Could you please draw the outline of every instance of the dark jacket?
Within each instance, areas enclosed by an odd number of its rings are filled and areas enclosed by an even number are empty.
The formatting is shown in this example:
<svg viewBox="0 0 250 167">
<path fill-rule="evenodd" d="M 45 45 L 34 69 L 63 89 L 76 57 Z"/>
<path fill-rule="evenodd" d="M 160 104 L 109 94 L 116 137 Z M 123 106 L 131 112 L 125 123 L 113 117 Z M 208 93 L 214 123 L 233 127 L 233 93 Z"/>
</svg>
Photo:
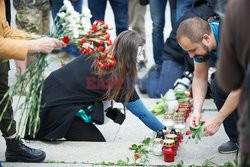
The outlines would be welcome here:
<svg viewBox="0 0 250 167">
<path fill-rule="evenodd" d="M 165 43 L 163 53 L 163 60 L 172 60 L 177 61 L 182 63 L 186 63 L 186 70 L 193 70 L 193 63 L 192 59 L 190 59 L 188 55 L 179 45 L 176 38 L 176 32 L 180 23 L 184 20 L 189 18 L 197 16 L 200 17 L 205 20 L 208 20 L 208 18 L 213 16 L 217 16 L 217 15 L 214 11 L 216 4 L 216 0 L 196 0 L 193 4 L 192 9 L 186 12 L 182 18 L 176 23 L 176 27 L 173 27 L 173 28 L 170 34 Z"/>
<path fill-rule="evenodd" d="M 244 152 L 250 153 L 250 115 L 248 103 L 250 99 L 247 94 L 247 89 L 250 85 L 249 83 L 244 83 L 247 67 L 250 62 L 250 32 L 249 34 L 250 26 L 249 22 L 250 0 L 232 0 L 228 5 L 227 11 L 225 17 L 222 30 L 221 42 L 220 55 L 218 62 L 217 75 L 219 84 L 221 85 L 223 89 L 229 92 L 233 90 L 237 89 L 241 87 L 243 88 L 241 95 L 239 106 L 240 116 L 239 126 L 241 151 Z"/>
<path fill-rule="evenodd" d="M 42 107 L 40 115 L 40 127 L 39 131 L 37 135 L 37 139 L 50 140 L 60 139 L 60 138 L 64 137 L 77 113 L 80 109 L 84 109 L 90 105 L 94 105 L 94 111 L 91 116 L 92 121 L 99 124 L 103 123 L 104 119 L 104 113 L 102 109 L 95 110 L 95 107 L 98 107 L 104 94 L 106 93 L 106 89 L 92 89 L 90 85 L 97 85 L 97 81 L 95 82 L 88 82 L 88 78 L 95 78 L 96 80 L 99 78 L 93 71 L 91 67 L 93 60 L 85 55 L 81 55 L 65 66 L 51 73 L 49 77 L 45 80 L 44 85 L 42 96 Z M 139 99 L 139 98 L 136 92 L 135 92 L 133 97 L 129 100 L 132 101 Z M 115 101 L 123 102 L 125 101 L 121 98 L 121 99 Z M 105 79 L 102 80 L 105 82 Z"/>
</svg>

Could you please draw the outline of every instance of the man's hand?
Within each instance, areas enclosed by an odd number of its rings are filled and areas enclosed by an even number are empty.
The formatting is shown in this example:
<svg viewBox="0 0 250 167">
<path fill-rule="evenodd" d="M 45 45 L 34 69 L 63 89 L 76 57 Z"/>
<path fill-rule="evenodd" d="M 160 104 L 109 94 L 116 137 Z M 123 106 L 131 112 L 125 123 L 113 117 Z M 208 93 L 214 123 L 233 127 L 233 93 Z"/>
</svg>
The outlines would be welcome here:
<svg viewBox="0 0 250 167">
<path fill-rule="evenodd" d="M 201 117 L 201 116 L 200 112 L 195 112 L 191 115 L 190 120 L 190 125 L 191 127 L 195 127 L 195 126 L 199 125 Z"/>
<path fill-rule="evenodd" d="M 205 122 L 205 126 L 204 133 L 205 136 L 211 136 L 215 134 L 219 129 L 223 121 L 222 121 L 217 117 L 210 119 Z"/>
<path fill-rule="evenodd" d="M 31 53 L 35 53 L 39 52 L 46 53 L 51 53 L 53 50 L 61 48 L 66 46 L 67 45 L 55 38 L 43 37 L 45 38 L 35 39 L 37 40 L 32 40 L 28 41 L 28 52 Z"/>
</svg>

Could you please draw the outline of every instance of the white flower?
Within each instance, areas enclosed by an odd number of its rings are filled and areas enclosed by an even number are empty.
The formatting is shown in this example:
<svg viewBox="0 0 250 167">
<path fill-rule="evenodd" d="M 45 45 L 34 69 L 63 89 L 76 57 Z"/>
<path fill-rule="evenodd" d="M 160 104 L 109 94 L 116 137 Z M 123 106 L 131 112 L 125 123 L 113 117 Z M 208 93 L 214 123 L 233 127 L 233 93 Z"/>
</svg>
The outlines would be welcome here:
<svg viewBox="0 0 250 167">
<path fill-rule="evenodd" d="M 77 22 L 77 20 L 72 16 L 70 16 L 66 18 L 66 20 L 70 25 L 74 27 Z"/>
<path fill-rule="evenodd" d="M 71 14 L 74 19 L 79 19 L 80 17 L 79 18 L 80 14 L 78 12 L 74 11 L 71 13 Z"/>
<path fill-rule="evenodd" d="M 64 0 L 64 6 L 65 6 L 68 13 L 72 14 L 74 11 L 74 9 L 70 1 L 68 0 Z"/>
<path fill-rule="evenodd" d="M 81 25 L 82 23 L 81 28 L 84 28 L 85 31 L 89 31 L 90 27 L 90 23 L 88 18 L 82 17 L 81 20 L 80 24 L 81 22 Z"/>
<path fill-rule="evenodd" d="M 72 5 L 70 1 L 68 0 L 64 0 L 63 2 L 67 9 L 72 7 Z"/>
<path fill-rule="evenodd" d="M 74 28 L 73 32 L 73 36 L 74 38 L 78 38 L 79 37 L 79 33 L 78 28 L 76 31 Z"/>
<path fill-rule="evenodd" d="M 90 11 L 89 8 L 85 7 L 83 7 L 82 13 L 84 17 L 91 18 L 92 16 Z"/>
<path fill-rule="evenodd" d="M 67 15 L 66 14 L 65 12 L 60 12 L 62 13 L 58 13 L 57 16 L 61 18 L 63 18 Z"/>
<path fill-rule="evenodd" d="M 72 6 L 68 8 L 67 7 L 67 12 L 71 14 L 69 15 L 71 15 L 75 12 L 73 6 Z"/>
</svg>

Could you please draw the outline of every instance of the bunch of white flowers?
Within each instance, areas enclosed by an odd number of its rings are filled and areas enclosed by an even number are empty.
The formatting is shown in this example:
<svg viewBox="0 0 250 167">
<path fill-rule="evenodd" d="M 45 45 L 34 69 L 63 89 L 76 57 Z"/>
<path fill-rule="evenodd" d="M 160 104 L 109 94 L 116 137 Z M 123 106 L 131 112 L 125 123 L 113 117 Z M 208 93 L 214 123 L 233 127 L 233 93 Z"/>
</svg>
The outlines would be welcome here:
<svg viewBox="0 0 250 167">
<path fill-rule="evenodd" d="M 58 35 L 62 36 L 66 34 L 67 34 L 73 37 L 74 38 L 78 38 L 80 35 L 85 34 L 89 31 L 90 27 L 89 23 L 88 25 L 88 21 L 92 16 L 90 10 L 86 7 L 83 8 L 83 10 L 82 14 L 81 14 L 74 10 L 74 9 L 70 1 L 68 0 L 64 0 L 64 4 L 62 8 L 60 10 L 57 15 L 58 17 L 56 20 L 56 30 L 63 29 Z"/>
</svg>

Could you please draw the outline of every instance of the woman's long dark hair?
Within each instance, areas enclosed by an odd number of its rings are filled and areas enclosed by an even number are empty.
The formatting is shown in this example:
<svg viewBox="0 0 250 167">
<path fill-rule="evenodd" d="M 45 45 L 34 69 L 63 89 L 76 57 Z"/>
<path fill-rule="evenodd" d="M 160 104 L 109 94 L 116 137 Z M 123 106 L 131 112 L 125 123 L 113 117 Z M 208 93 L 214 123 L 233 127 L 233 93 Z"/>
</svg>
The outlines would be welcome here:
<svg viewBox="0 0 250 167">
<path fill-rule="evenodd" d="M 137 82 L 137 67 L 136 69 L 137 55 L 138 47 L 143 45 L 145 44 L 145 40 L 136 32 L 134 31 L 128 30 L 119 34 L 119 36 L 115 39 L 113 45 L 106 51 L 113 54 L 115 58 L 116 62 L 116 66 L 103 70 L 99 69 L 95 62 L 94 65 L 95 69 L 100 78 L 107 77 L 113 81 L 116 81 L 120 79 L 124 80 L 123 87 L 123 89 L 117 89 L 115 88 L 111 89 L 107 89 L 107 91 L 104 96 L 103 99 L 112 100 L 125 100 L 125 102 L 128 102 L 131 97 L 132 95 L 133 97 L 135 82 Z M 133 84 L 131 87 L 131 82 L 133 82 Z"/>
</svg>

